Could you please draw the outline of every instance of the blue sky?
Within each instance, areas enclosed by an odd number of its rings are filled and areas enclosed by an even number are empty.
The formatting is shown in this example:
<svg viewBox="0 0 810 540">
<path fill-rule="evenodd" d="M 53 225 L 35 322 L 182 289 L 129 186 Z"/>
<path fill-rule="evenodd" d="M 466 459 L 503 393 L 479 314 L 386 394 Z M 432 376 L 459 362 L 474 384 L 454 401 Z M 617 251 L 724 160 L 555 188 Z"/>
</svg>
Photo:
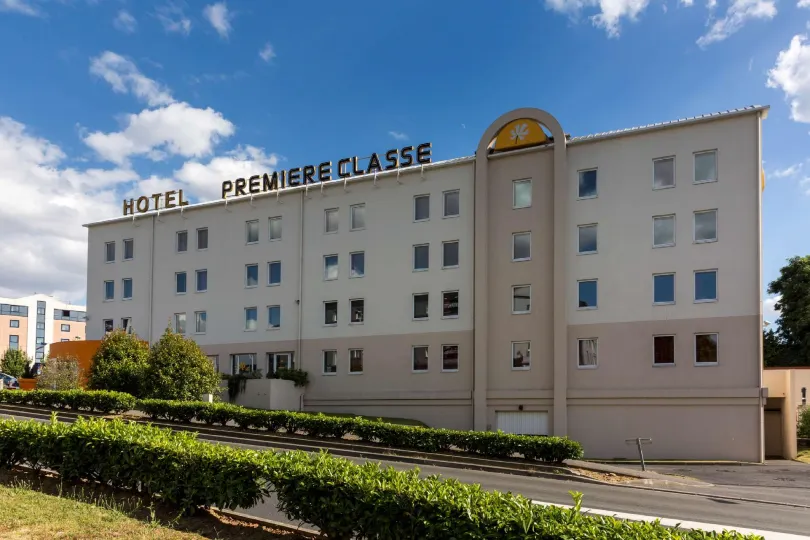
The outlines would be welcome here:
<svg viewBox="0 0 810 540">
<path fill-rule="evenodd" d="M 84 297 L 86 254 L 84 222 L 119 215 L 121 197 L 176 186 L 201 199 L 215 198 L 220 182 L 243 171 L 314 162 L 387 149 L 403 141 L 433 141 L 435 160 L 472 154 L 482 131 L 500 114 L 518 106 L 534 106 L 550 111 L 573 136 L 757 104 L 771 104 L 770 116 L 764 123 L 764 158 L 769 180 L 764 196 L 764 276 L 773 280 L 786 257 L 810 252 L 810 179 L 810 45 L 807 40 L 810 0 L 666 0 L 529 0 L 446 2 L 415 0 L 407 3 L 300 1 L 158 2 L 126 0 L 0 0 L 0 151 L 0 230 L 9 240 L 0 244 L 0 296 L 45 292 L 80 302 Z"/>
</svg>

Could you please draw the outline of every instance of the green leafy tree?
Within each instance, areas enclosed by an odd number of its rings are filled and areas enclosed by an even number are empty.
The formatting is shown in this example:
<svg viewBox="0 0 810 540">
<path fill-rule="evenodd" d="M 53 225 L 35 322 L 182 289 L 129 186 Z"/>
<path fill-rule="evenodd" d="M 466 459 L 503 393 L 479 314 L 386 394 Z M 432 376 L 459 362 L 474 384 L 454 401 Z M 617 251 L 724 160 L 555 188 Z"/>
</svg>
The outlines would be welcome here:
<svg viewBox="0 0 810 540">
<path fill-rule="evenodd" d="M 48 358 L 44 364 L 42 372 L 37 379 L 37 388 L 49 390 L 72 390 L 80 388 L 80 369 L 78 359 L 72 356 L 60 357 Z"/>
<path fill-rule="evenodd" d="M 798 425 L 798 437 L 802 438 L 806 438 L 810 439 L 810 407 L 804 407 L 800 413 Z"/>
<path fill-rule="evenodd" d="M 7 349 L 3 355 L 1 365 L 2 372 L 17 378 L 23 377 L 26 368 L 31 360 L 22 350 L 16 349 Z"/>
<path fill-rule="evenodd" d="M 93 358 L 88 379 L 88 387 L 97 390 L 107 390 L 125 392 L 137 397 L 144 397 L 145 384 L 144 380 L 149 354 L 149 345 L 133 334 L 129 334 L 120 329 L 109 333 L 103 338 L 99 348 Z"/>
<path fill-rule="evenodd" d="M 221 378 L 211 362 L 195 342 L 167 328 L 162 337 L 151 347 L 146 374 L 149 397 L 158 399 L 181 400 L 199 400 L 203 394 L 214 394 L 218 392 Z"/>
<path fill-rule="evenodd" d="M 779 334 L 770 328 L 769 330 L 763 331 L 763 361 L 765 367 L 785 366 L 790 363 L 788 351 L 786 346 Z"/>
<path fill-rule="evenodd" d="M 810 256 L 788 258 L 787 264 L 780 271 L 780 276 L 769 284 L 768 293 L 782 296 L 774 307 L 780 314 L 777 323 L 779 328 L 775 335 L 783 346 L 782 350 L 783 354 L 779 365 L 810 365 Z"/>
</svg>

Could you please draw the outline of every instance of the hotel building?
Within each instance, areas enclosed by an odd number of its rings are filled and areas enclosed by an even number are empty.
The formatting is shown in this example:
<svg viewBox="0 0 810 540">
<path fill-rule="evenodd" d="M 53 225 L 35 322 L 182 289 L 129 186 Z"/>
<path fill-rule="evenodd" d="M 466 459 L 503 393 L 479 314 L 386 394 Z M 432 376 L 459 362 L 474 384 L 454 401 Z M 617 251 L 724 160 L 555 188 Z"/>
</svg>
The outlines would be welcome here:
<svg viewBox="0 0 810 540">
<path fill-rule="evenodd" d="M 41 361 L 48 356 L 49 344 L 55 342 L 81 340 L 85 340 L 85 323 L 86 307 L 68 304 L 46 295 L 37 294 L 20 298 L 0 298 L 0 357 L 9 349 L 20 349 L 35 361 Z"/>
<path fill-rule="evenodd" d="M 569 136 L 549 112 L 529 108 L 510 111 L 491 123 L 471 156 L 127 216 L 88 224 L 88 339 L 98 339 L 113 327 L 126 327 L 153 343 L 168 325 L 196 340 L 222 372 L 295 366 L 310 373 L 303 406 L 309 410 L 419 419 L 432 426 L 569 436 L 582 442 L 589 458 L 634 457 L 628 438 L 652 438 L 644 454 L 658 458 L 763 460 L 763 391 L 761 363 L 761 124 L 768 107 L 747 108 L 587 136 Z"/>
</svg>

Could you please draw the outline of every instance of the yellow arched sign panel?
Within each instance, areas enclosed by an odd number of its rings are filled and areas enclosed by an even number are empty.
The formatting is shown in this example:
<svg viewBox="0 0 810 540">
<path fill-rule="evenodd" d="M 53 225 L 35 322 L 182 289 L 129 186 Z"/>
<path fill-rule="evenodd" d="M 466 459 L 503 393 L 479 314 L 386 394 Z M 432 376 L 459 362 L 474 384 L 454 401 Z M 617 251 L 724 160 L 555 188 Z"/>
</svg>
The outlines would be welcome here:
<svg viewBox="0 0 810 540">
<path fill-rule="evenodd" d="M 542 144 L 548 142 L 548 137 L 540 125 L 536 121 L 528 119 L 518 119 L 509 123 L 502 128 L 496 137 L 492 149 L 496 151 L 513 149 Z"/>
</svg>

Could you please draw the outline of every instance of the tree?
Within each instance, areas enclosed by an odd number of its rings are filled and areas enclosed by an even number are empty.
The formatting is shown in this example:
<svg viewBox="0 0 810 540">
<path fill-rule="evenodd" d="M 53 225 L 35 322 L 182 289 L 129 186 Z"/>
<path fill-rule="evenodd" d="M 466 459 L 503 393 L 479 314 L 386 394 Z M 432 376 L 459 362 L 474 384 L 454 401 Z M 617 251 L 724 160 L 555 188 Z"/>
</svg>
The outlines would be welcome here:
<svg viewBox="0 0 810 540">
<path fill-rule="evenodd" d="M 769 330 L 763 331 L 763 362 L 765 367 L 787 366 L 790 363 L 789 355 L 785 344 L 779 334 L 770 328 Z"/>
<path fill-rule="evenodd" d="M 221 378 L 210 361 L 195 342 L 167 328 L 162 337 L 151 347 L 146 374 L 149 397 L 160 399 L 183 400 L 199 400 L 203 394 L 213 394 L 218 391 Z"/>
<path fill-rule="evenodd" d="M 774 307 L 780 313 L 777 323 L 779 328 L 775 335 L 782 344 L 784 353 L 782 358 L 781 365 L 789 364 L 794 365 L 810 365 L 810 256 L 798 257 L 788 258 L 787 265 L 781 268 L 779 277 L 768 285 L 768 293 L 782 296 Z"/>
<path fill-rule="evenodd" d="M 24 375 L 26 366 L 30 363 L 31 359 L 21 350 L 17 349 L 7 349 L 2 357 L 1 366 L 2 372 L 8 375 L 10 375 L 19 379 Z"/>
<path fill-rule="evenodd" d="M 810 438 L 810 408 L 806 407 L 801 410 L 797 430 L 797 434 L 799 438 Z"/>
<path fill-rule="evenodd" d="M 127 333 L 122 330 L 116 330 L 109 333 L 103 338 L 99 348 L 93 357 L 88 380 L 88 388 L 102 390 L 111 390 L 125 392 L 137 397 L 144 397 L 145 384 L 144 380 L 149 354 L 148 344 L 140 339 L 136 335 Z"/>
<path fill-rule="evenodd" d="M 67 390 L 78 389 L 80 386 L 80 369 L 78 359 L 72 356 L 60 357 L 48 358 L 45 363 L 41 373 L 37 379 L 37 389 L 60 390 Z"/>
</svg>

